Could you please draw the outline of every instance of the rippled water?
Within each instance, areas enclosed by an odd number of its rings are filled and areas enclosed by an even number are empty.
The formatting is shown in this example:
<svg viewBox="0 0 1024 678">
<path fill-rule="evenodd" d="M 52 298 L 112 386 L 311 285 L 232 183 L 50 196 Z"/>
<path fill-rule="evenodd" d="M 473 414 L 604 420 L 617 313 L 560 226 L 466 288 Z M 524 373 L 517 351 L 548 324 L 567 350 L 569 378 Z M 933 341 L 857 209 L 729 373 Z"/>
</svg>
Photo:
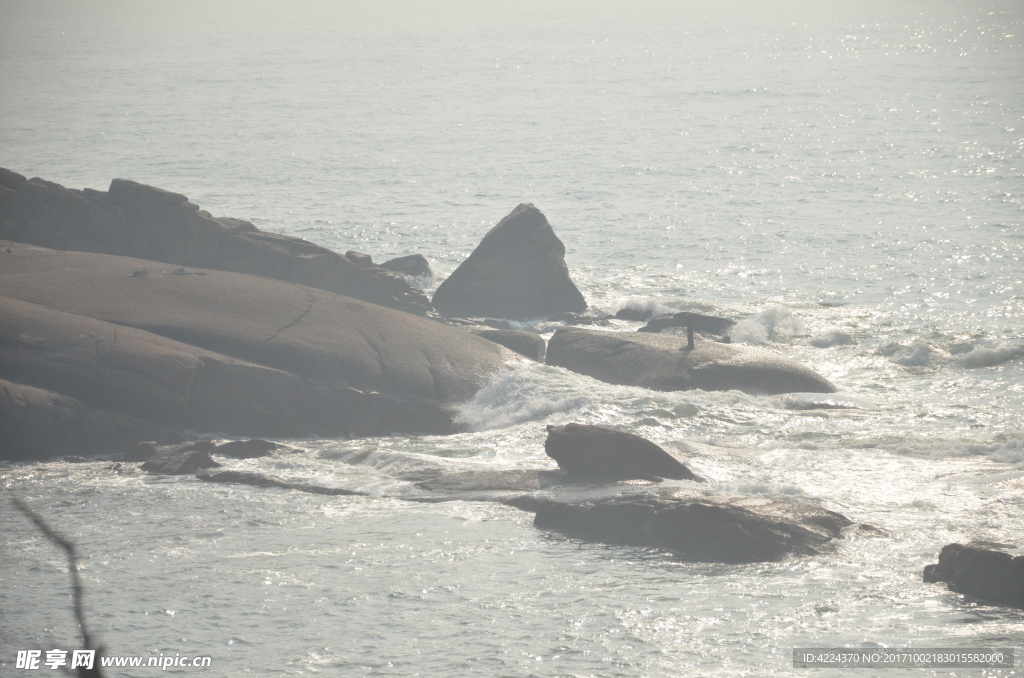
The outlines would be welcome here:
<svg viewBox="0 0 1024 678">
<path fill-rule="evenodd" d="M 209 654 L 214 675 L 553 675 L 561 676 L 792 675 L 790 648 L 803 645 L 1024 646 L 1024 613 L 974 602 L 920 579 L 945 543 L 982 539 L 1024 546 L 1024 223 L 1024 7 L 1016 2 L 858 4 L 856 8 L 792 3 L 693 5 L 445 4 L 431 10 L 387 1 L 369 9 L 325 6 L 31 3 L 0 1 L 0 165 L 75 187 L 103 187 L 117 176 L 182 192 L 213 214 L 250 219 L 260 227 L 383 259 L 420 251 L 444 277 L 469 253 L 489 227 L 521 201 L 537 204 L 565 242 L 571 273 L 593 308 L 611 313 L 622 306 L 700 310 L 740 318 L 733 335 L 811 365 L 838 385 L 837 409 L 807 409 L 805 396 L 754 397 L 738 393 L 661 393 L 608 385 L 546 366 L 521 367 L 500 377 L 461 410 L 468 432 L 451 437 L 292 441 L 306 452 L 229 465 L 373 492 L 373 498 L 332 497 L 112 472 L 103 465 L 23 464 L 0 467 L 4 488 L 26 499 L 74 539 L 83 553 L 91 624 L 110 654 Z M 717 489 L 813 501 L 889 532 L 885 536 L 852 535 L 824 557 L 742 566 L 684 564 L 657 552 L 581 543 L 534 530 L 530 513 L 482 503 L 413 504 L 384 497 L 401 482 L 386 474 L 393 467 L 546 468 L 544 424 L 572 421 L 618 425 L 680 452 Z M 6 506 L 0 553 L 0 674 L 12 673 L 12 648 L 76 646 L 64 561 Z M 923 675 L 983 675 L 945 670 Z"/>
</svg>

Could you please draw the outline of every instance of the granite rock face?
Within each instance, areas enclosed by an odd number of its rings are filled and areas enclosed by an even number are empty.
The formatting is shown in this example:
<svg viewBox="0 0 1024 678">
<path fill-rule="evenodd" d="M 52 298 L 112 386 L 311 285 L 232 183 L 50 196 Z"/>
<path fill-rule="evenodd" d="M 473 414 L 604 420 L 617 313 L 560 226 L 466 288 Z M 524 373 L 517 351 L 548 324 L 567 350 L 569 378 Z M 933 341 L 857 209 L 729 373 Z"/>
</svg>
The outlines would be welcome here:
<svg viewBox="0 0 1024 678">
<path fill-rule="evenodd" d="M 564 311 L 582 313 L 587 307 L 585 300 L 570 278 L 564 258 L 565 247 L 555 234 L 545 216 L 531 204 L 521 204 L 487 233 L 474 251 L 437 289 L 433 298 L 434 307 L 443 315 L 450 317 L 537 318 Z"/>
<path fill-rule="evenodd" d="M 659 446 L 639 436 L 607 427 L 571 423 L 561 426 L 547 426 L 548 436 L 545 443 L 545 451 L 570 477 L 609 480 L 666 478 L 684 480 L 694 480 L 698 479 L 687 466 Z"/>
<path fill-rule="evenodd" d="M 663 549 L 685 561 L 743 563 L 774 561 L 789 555 L 805 556 L 820 553 L 852 523 L 841 515 L 810 504 L 756 497 L 746 497 L 677 489 L 624 495 L 576 500 L 564 497 L 565 491 L 523 507 L 537 511 L 534 526 L 588 541 Z"/>
<path fill-rule="evenodd" d="M 0 461 L 12 461 L 49 458 L 75 453 L 87 456 L 111 451 L 138 441 L 161 437 L 170 437 L 171 431 L 152 422 L 126 415 L 89 407 L 67 395 L 23 384 L 0 379 Z"/>
<path fill-rule="evenodd" d="M 413 254 L 389 260 L 382 263 L 380 267 L 406 276 L 420 278 L 433 278 L 433 272 L 429 265 L 428 261 L 422 254 Z"/>
<path fill-rule="evenodd" d="M 543 338 L 539 334 L 523 330 L 479 328 L 472 328 L 467 330 L 478 336 L 503 346 L 521 355 L 537 362 L 544 362 L 546 344 Z"/>
<path fill-rule="evenodd" d="M 614 333 L 566 327 L 557 331 L 548 342 L 546 362 L 608 383 L 637 386 L 663 391 L 699 389 L 704 390 L 737 390 L 756 395 L 769 395 L 794 392 L 832 393 L 836 390 L 830 382 L 805 366 L 763 350 L 699 340 L 693 350 L 687 350 L 687 338 L 649 333 Z"/>
<path fill-rule="evenodd" d="M 408 284 L 401 274 L 376 266 L 365 267 L 328 249 L 297 238 L 260 231 L 250 222 L 229 218 L 214 218 L 182 195 L 119 178 L 112 181 L 108 191 L 74 190 L 37 178 L 28 180 L 8 170 L 0 170 L 0 185 L 10 193 L 0 190 L 0 238 L 56 249 L 109 254 L 139 258 L 193 268 L 241 272 L 296 283 L 423 315 L 431 308 L 428 298 Z"/>
<path fill-rule="evenodd" d="M 1024 556 L 1013 556 L 1005 552 L 973 544 L 964 545 L 955 543 L 944 546 L 939 555 L 939 562 L 925 567 L 924 582 L 946 582 L 953 591 L 1003 605 L 1024 608 Z"/>
<path fill-rule="evenodd" d="M 379 435 L 391 432 L 449 433 L 455 430 L 452 406 L 472 396 L 493 374 L 519 357 L 497 344 L 434 321 L 327 292 L 260 277 L 217 271 L 196 271 L 205 275 L 174 275 L 173 266 L 160 267 L 137 259 L 76 252 L 63 252 L 6 242 L 0 274 L 0 378 L 69 397 L 87 410 L 103 411 L 147 422 L 138 435 L 117 440 L 117 449 L 138 441 L 162 439 L 153 429 L 215 431 L 234 436 L 291 437 L 306 435 Z M 147 265 L 150 275 L 136 278 L 133 273 Z M 46 406 L 56 413 L 63 399 Z"/>
</svg>

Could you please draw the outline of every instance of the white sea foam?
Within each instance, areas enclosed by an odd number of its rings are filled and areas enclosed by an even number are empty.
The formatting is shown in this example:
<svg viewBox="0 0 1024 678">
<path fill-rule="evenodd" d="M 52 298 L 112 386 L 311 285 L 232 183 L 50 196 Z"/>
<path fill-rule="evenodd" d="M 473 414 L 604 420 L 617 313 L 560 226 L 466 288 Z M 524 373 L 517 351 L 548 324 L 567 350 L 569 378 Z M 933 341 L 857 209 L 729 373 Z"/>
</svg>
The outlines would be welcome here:
<svg viewBox="0 0 1024 678">
<path fill-rule="evenodd" d="M 472 432 L 507 427 L 519 423 L 545 417 L 558 412 L 567 412 L 585 406 L 591 399 L 591 395 L 575 383 L 575 378 L 566 379 L 567 373 L 559 369 L 540 365 L 524 364 L 502 373 L 483 388 L 469 401 L 458 409 L 457 422 Z"/>
<path fill-rule="evenodd" d="M 961 363 L 964 367 L 971 369 L 996 366 L 1015 359 L 1024 356 L 1024 343 L 1005 343 L 995 348 L 975 347 L 972 351 L 962 358 Z"/>
<path fill-rule="evenodd" d="M 827 348 L 839 345 L 847 345 L 857 343 L 849 333 L 838 330 L 831 330 L 826 332 L 818 334 L 811 338 L 808 342 L 811 345 L 818 348 Z"/>
<path fill-rule="evenodd" d="M 918 341 L 909 346 L 901 348 L 894 353 L 890 358 L 891 362 L 905 366 L 923 366 L 927 364 L 931 358 L 934 352 L 931 346 L 927 343 L 922 341 Z"/>
<path fill-rule="evenodd" d="M 734 342 L 740 342 L 754 344 L 764 344 L 770 341 L 775 342 L 784 340 L 800 333 L 801 329 L 799 321 L 787 308 L 780 306 L 772 306 L 753 317 L 740 321 L 735 325 L 730 333 L 730 339 Z"/>
</svg>

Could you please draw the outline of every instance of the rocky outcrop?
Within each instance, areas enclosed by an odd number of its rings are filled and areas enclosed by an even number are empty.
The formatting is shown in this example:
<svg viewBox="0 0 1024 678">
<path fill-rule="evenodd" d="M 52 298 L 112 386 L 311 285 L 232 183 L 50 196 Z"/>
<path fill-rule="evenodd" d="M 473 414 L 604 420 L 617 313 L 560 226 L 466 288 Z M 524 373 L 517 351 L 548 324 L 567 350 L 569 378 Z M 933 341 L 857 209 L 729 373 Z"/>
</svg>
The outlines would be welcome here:
<svg viewBox="0 0 1024 678">
<path fill-rule="evenodd" d="M 186 276 L 148 264 L 150 276 L 132 277 L 147 262 L 123 257 L 52 250 L 10 243 L 0 268 L 0 377 L 71 397 L 85 407 L 137 418 L 159 429 L 213 431 L 235 436 L 290 437 L 305 435 L 378 435 L 393 432 L 447 433 L 456 430 L 451 406 L 472 396 L 492 374 L 517 357 L 499 345 L 437 322 L 330 293 L 254 276 L 215 271 Z M 160 438 L 151 432 L 118 445 Z"/>
<path fill-rule="evenodd" d="M 522 507 L 537 511 L 534 526 L 583 540 L 660 549 L 672 552 L 678 558 L 690 561 L 740 563 L 775 561 L 787 555 L 812 555 L 820 553 L 852 523 L 841 515 L 810 504 L 757 497 L 744 497 L 678 489 L 573 500 L 570 491 L 562 490 L 550 498 L 540 498 L 534 503 L 523 503 Z"/>
<path fill-rule="evenodd" d="M 523 330 L 479 328 L 469 328 L 468 331 L 478 336 L 503 346 L 525 357 L 538 362 L 544 361 L 546 343 L 539 334 Z"/>
<path fill-rule="evenodd" d="M 946 582 L 951 590 L 1002 605 L 1024 608 L 1024 556 L 1012 556 L 1008 553 L 980 545 L 970 544 L 964 545 L 955 543 L 944 546 L 941 550 L 938 563 L 926 566 L 923 575 L 925 583 Z"/>
<path fill-rule="evenodd" d="M 520 204 L 485 235 L 476 249 L 437 289 L 432 302 L 440 313 L 448 317 L 538 318 L 562 311 L 581 313 L 587 306 L 582 295 L 571 280 L 564 260 L 565 248 L 553 231 L 545 216 L 531 204 Z"/>
<path fill-rule="evenodd" d="M 247 440 L 232 441 L 215 446 L 214 453 L 236 459 L 246 459 L 259 458 L 269 456 L 275 452 L 281 450 L 288 449 L 286 446 L 268 441 L 259 439 L 251 439 Z"/>
<path fill-rule="evenodd" d="M 135 442 L 154 438 L 173 439 L 171 431 L 152 422 L 87 406 L 72 397 L 28 385 L 0 379 L 0 462 L 54 457 L 75 453 L 87 456 L 118 449 Z"/>
<path fill-rule="evenodd" d="M 179 194 L 121 179 L 113 180 L 108 191 L 74 190 L 37 178 L 28 180 L 8 170 L 0 171 L 0 185 L 14 193 L 0 195 L 0 238 L 56 249 L 128 256 L 187 267 L 248 273 L 304 285 L 423 315 L 431 308 L 424 294 L 409 286 L 401 274 L 373 265 L 365 267 L 337 253 L 298 238 L 260 231 L 249 222 L 230 218 L 215 218 Z"/>
<path fill-rule="evenodd" d="M 687 466 L 657 445 L 639 436 L 607 427 L 572 423 L 561 426 L 547 426 L 548 436 L 545 443 L 545 452 L 571 477 L 599 480 L 655 479 L 666 478 L 684 480 L 694 480 L 698 479 Z"/>
<path fill-rule="evenodd" d="M 698 340 L 693 350 L 688 351 L 686 337 L 643 333 L 615 333 L 573 328 L 564 328 L 557 331 L 548 342 L 546 361 L 548 365 L 559 366 L 609 383 L 637 386 L 664 391 L 699 389 L 706 390 L 737 390 L 758 395 L 767 395 L 794 392 L 832 393 L 836 389 L 830 382 L 807 367 L 763 350 Z"/>
<path fill-rule="evenodd" d="M 429 265 L 428 261 L 422 254 L 413 254 L 389 260 L 381 264 L 380 267 L 406 276 L 418 278 L 433 278 L 433 272 Z"/>
</svg>

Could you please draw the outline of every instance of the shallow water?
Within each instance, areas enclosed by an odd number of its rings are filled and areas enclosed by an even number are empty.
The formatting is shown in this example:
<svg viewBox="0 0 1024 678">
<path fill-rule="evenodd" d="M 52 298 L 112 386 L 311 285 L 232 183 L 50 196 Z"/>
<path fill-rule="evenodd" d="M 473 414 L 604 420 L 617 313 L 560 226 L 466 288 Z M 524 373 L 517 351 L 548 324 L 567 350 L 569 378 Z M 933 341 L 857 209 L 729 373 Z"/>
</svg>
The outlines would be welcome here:
<svg viewBox="0 0 1024 678">
<path fill-rule="evenodd" d="M 443 279 L 518 201 L 538 205 L 565 243 L 572 276 L 593 308 L 693 309 L 738 318 L 733 336 L 811 365 L 840 387 L 829 409 L 808 409 L 816 396 L 754 397 L 739 393 L 661 393 L 604 384 L 556 368 L 525 365 L 500 376 L 461 409 L 467 432 L 455 436 L 291 441 L 305 452 L 228 465 L 370 491 L 375 497 L 334 497 L 111 472 L 102 464 L 19 464 L 0 467 L 3 486 L 45 514 L 81 547 L 92 631 L 112 654 L 206 654 L 214 658 L 207 675 L 553 675 L 562 676 L 790 675 L 793 646 L 1024 646 L 1024 613 L 972 601 L 920 580 L 944 543 L 979 539 L 1024 546 L 1024 230 L 1021 201 L 1024 172 L 1024 10 L 1019 2 L 889 3 L 838 8 L 796 3 L 693 5 L 440 5 L 433 12 L 390 2 L 359 10 L 310 4 L 295 7 L 40 3 L 0 1 L 0 166 L 77 187 L 103 188 L 117 176 L 182 192 L 208 211 L 381 259 L 422 252 Z M 402 484 L 386 471 L 443 464 L 456 468 L 547 468 L 544 424 L 570 421 L 617 425 L 676 450 L 716 489 L 812 501 L 888 532 L 882 536 L 853 533 L 822 557 L 743 566 L 682 564 L 659 552 L 581 543 L 536 530 L 528 513 L 484 503 L 412 504 L 383 496 Z M 12 648 L 77 647 L 64 560 L 5 505 L 0 554 L 0 674 L 14 673 Z M 1016 675 L 1006 671 L 919 671 L 921 675 Z M 632 331 L 640 324 L 617 320 L 611 330 Z"/>
</svg>

